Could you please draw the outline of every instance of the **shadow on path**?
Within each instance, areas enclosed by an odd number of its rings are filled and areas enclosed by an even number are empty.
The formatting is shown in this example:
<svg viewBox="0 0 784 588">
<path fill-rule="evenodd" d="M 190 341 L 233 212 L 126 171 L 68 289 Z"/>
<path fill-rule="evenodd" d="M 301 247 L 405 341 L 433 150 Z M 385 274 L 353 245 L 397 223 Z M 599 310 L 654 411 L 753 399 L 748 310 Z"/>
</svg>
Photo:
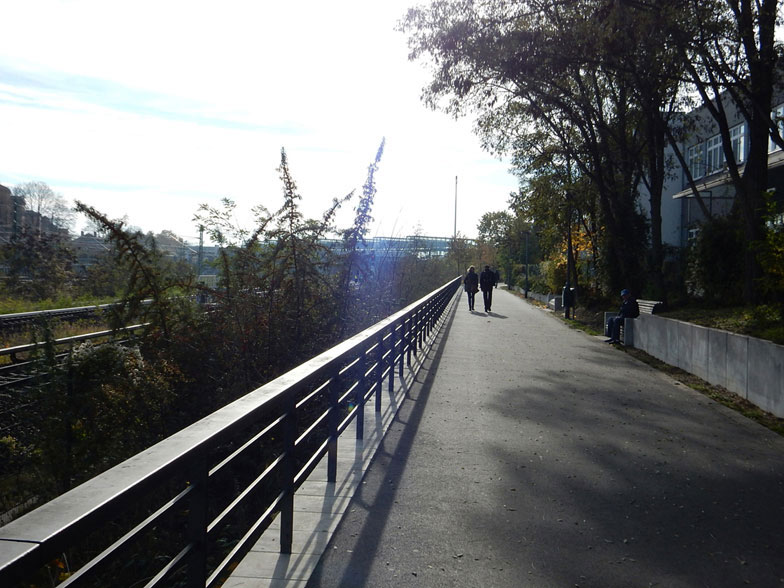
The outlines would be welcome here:
<svg viewBox="0 0 784 588">
<path fill-rule="evenodd" d="M 439 344 L 433 348 L 418 375 L 416 380 L 377 451 L 370 466 L 383 468 L 385 476 L 381 478 L 366 478 L 352 500 L 349 510 L 344 516 L 334 534 L 342 533 L 353 546 L 334 546 L 326 552 L 307 584 L 308 588 L 358 587 L 363 586 L 375 557 L 391 510 L 395 507 L 397 491 L 396 483 L 407 466 L 408 458 L 419 429 L 423 415 L 441 359 L 444 345 L 452 327 L 453 308 L 449 323 L 440 336 Z M 338 557 L 336 561 L 329 563 L 332 569 L 338 567 L 341 571 L 339 579 L 332 576 L 324 578 L 324 562 L 330 557 Z M 358 523 L 362 524 L 360 529 L 346 532 L 346 527 L 353 527 Z"/>
</svg>

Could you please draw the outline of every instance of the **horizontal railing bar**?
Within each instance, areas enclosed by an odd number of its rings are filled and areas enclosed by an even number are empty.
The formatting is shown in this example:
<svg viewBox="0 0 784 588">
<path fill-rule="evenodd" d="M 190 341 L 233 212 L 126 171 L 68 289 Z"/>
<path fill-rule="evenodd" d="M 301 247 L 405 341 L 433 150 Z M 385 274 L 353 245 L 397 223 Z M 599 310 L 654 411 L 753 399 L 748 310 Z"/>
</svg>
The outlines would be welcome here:
<svg viewBox="0 0 784 588">
<path fill-rule="evenodd" d="M 339 370 L 338 373 L 341 376 L 353 369 L 359 362 L 360 358 L 358 357 L 352 361 L 348 364 Z"/>
<path fill-rule="evenodd" d="M 252 481 L 250 485 L 233 500 L 227 506 L 207 527 L 207 532 L 210 536 L 230 514 L 232 514 L 235 507 L 240 504 L 273 472 L 280 466 L 285 456 L 280 455 L 270 463 L 264 471 Z"/>
<path fill-rule="evenodd" d="M 193 544 L 188 544 L 169 562 L 145 585 L 145 588 L 155 588 L 162 581 L 168 578 L 187 557 L 193 549 Z"/>
<path fill-rule="evenodd" d="M 311 400 L 316 397 L 323 392 L 326 387 L 332 382 L 334 378 L 328 378 L 328 379 L 321 384 L 321 385 L 305 396 L 294 405 L 297 410 L 308 403 Z"/>
<path fill-rule="evenodd" d="M 308 426 L 295 440 L 295 447 L 299 447 L 304 440 L 308 437 L 310 433 L 318 427 L 318 425 L 323 424 L 324 422 L 335 408 L 336 407 L 330 407 L 323 413 L 317 417 L 315 421 Z"/>
<path fill-rule="evenodd" d="M 271 522 L 272 515 L 277 511 L 286 493 L 280 492 L 274 499 L 264 512 L 249 529 L 210 575 L 206 584 L 210 588 L 226 571 L 236 559 L 238 555 L 248 552 Z"/>
<path fill-rule="evenodd" d="M 330 440 L 326 439 L 322 443 L 294 477 L 294 486 L 297 490 L 301 485 L 313 471 L 320 461 L 327 453 Z"/>
<path fill-rule="evenodd" d="M 357 414 L 357 410 L 356 409 L 349 412 L 346 416 L 338 425 L 337 430 L 340 436 L 350 425 L 352 421 L 356 418 Z"/>
<path fill-rule="evenodd" d="M 233 461 L 237 457 L 243 453 L 262 438 L 270 433 L 275 428 L 281 425 L 285 417 L 279 417 L 252 437 L 240 447 L 227 456 L 227 457 L 209 471 L 209 476 L 212 477 L 218 473 L 222 469 Z"/>
<path fill-rule="evenodd" d="M 89 577 L 93 573 L 98 573 L 103 564 L 110 558 L 119 554 L 135 539 L 143 532 L 157 523 L 159 519 L 193 492 L 194 488 L 189 486 L 163 505 L 106 549 L 76 572 L 61 585 L 63 588 Z"/>
</svg>

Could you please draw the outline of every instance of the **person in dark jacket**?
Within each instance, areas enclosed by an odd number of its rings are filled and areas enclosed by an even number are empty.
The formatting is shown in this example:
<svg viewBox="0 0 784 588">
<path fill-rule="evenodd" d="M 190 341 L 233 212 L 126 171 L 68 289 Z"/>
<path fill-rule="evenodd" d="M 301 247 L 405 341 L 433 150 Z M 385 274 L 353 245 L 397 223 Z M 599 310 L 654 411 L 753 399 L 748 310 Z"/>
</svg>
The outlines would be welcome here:
<svg viewBox="0 0 784 588">
<path fill-rule="evenodd" d="M 492 298 L 493 289 L 497 282 L 495 272 L 491 270 L 489 265 L 486 265 L 479 278 L 479 286 L 483 294 L 485 312 L 491 312 Z"/>
<path fill-rule="evenodd" d="M 468 269 L 467 273 L 464 278 L 464 289 L 468 295 L 469 311 L 474 311 L 475 295 L 479 288 L 479 275 L 475 272 L 475 268 L 472 264 Z"/>
<path fill-rule="evenodd" d="M 608 319 L 607 332 L 609 338 L 604 342 L 612 344 L 620 343 L 620 328 L 626 318 L 637 318 L 639 315 L 639 307 L 637 302 L 626 288 L 621 291 L 622 303 L 618 315 Z"/>
</svg>

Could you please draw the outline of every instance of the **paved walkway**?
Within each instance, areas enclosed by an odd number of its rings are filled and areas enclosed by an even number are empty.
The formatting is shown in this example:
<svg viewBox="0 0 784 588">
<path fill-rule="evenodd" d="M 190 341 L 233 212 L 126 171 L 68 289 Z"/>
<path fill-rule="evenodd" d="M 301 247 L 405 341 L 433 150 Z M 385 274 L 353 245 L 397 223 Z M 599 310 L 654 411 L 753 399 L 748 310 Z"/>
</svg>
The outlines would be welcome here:
<svg viewBox="0 0 784 588">
<path fill-rule="evenodd" d="M 470 313 L 463 297 L 438 355 L 424 370 L 389 430 L 308 584 L 308 588 L 412 586 L 435 587 L 605 587 L 784 586 L 784 439 L 593 338 L 575 330 L 507 292 L 496 289 L 492 314 Z"/>
<path fill-rule="evenodd" d="M 295 499 L 295 544 L 292 556 L 278 555 L 275 530 L 270 531 L 237 570 L 225 588 L 295 587 L 321 588 L 442 587 L 731 587 L 747 585 L 784 588 L 784 439 L 589 336 L 569 328 L 546 313 L 505 291 L 496 290 L 492 313 L 469 312 L 463 296 L 452 321 L 414 382 L 408 381 L 408 397 L 394 400 L 360 443 L 341 442 L 338 484 L 327 485 L 319 469 Z"/>
</svg>

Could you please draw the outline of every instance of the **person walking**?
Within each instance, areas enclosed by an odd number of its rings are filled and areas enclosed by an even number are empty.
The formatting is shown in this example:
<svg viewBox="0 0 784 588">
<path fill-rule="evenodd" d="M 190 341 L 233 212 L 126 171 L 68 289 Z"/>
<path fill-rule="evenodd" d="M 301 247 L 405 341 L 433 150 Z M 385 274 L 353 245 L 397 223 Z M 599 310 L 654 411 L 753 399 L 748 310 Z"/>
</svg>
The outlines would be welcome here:
<svg viewBox="0 0 784 588">
<path fill-rule="evenodd" d="M 493 289 L 497 283 L 495 272 L 491 270 L 489 265 L 486 265 L 479 278 L 479 286 L 483 294 L 485 312 L 491 312 L 492 298 Z"/>
<path fill-rule="evenodd" d="M 475 272 L 475 268 L 472 264 L 468 269 L 463 281 L 465 290 L 468 295 L 469 311 L 474 311 L 475 295 L 479 289 L 479 275 Z"/>
</svg>

